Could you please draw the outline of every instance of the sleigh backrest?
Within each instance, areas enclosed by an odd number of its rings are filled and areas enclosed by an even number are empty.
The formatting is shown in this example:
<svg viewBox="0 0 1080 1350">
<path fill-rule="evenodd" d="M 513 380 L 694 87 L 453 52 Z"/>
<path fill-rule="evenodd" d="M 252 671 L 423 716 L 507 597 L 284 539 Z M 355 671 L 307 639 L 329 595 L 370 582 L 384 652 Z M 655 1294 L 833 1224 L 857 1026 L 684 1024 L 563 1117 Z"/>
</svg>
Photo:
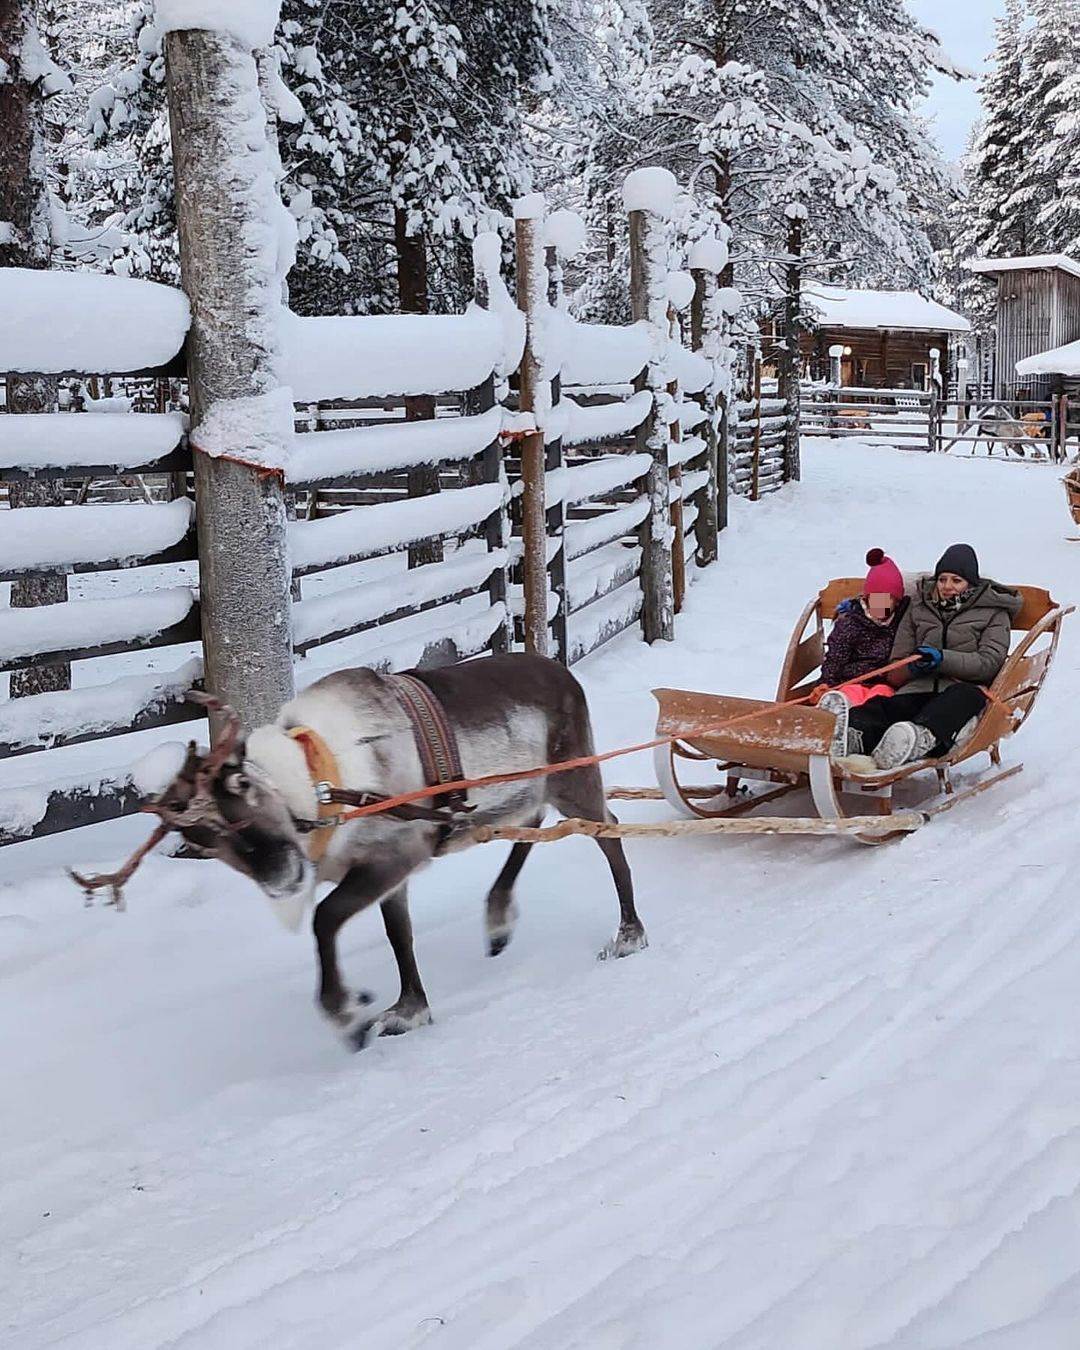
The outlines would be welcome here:
<svg viewBox="0 0 1080 1350">
<path fill-rule="evenodd" d="M 829 629 L 841 603 L 859 596 L 863 592 L 864 578 L 849 578 L 832 579 L 807 606 L 798 620 L 787 649 L 778 686 L 777 701 L 785 701 L 809 693 L 818 682 Z M 1031 668 L 1019 667 L 1015 672 L 1022 680 L 1037 677 L 1040 685 L 1056 644 L 1060 618 L 1072 610 L 1061 610 L 1046 589 L 1032 586 L 1017 586 L 1023 601 L 1021 608 L 1011 621 L 1014 638 L 1013 657 L 1020 653 Z M 1011 656 L 999 679 L 1015 664 Z M 1029 644 L 1026 636 L 1040 630 Z"/>
</svg>

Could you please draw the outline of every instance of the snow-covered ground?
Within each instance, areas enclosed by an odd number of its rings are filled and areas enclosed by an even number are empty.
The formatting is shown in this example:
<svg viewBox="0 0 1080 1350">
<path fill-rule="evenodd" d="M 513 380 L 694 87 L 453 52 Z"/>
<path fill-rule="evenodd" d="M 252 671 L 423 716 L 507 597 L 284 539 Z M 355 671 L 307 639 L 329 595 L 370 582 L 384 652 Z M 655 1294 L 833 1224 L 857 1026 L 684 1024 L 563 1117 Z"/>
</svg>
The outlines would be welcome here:
<svg viewBox="0 0 1080 1350">
<path fill-rule="evenodd" d="M 651 949 L 622 963 L 596 965 L 592 956 L 614 929 L 617 908 L 598 850 L 581 839 L 537 850 L 521 877 L 519 933 L 497 962 L 483 958 L 480 900 L 503 855 L 498 845 L 435 864 L 413 887 L 419 955 L 436 1025 L 348 1057 L 314 1012 L 311 946 L 283 933 L 252 888 L 217 866 L 152 858 L 129 888 L 129 913 L 84 908 L 58 864 L 117 856 L 147 825 L 133 821 L 0 854 L 0 1020 L 4 1065 L 0 1110 L 0 1268 L 5 1346 L 106 1350 L 310 1350 L 976 1350 L 1075 1350 L 1080 1332 L 1080 909 L 1076 902 L 1080 625 L 1074 620 L 1037 713 L 1014 746 L 1027 771 L 898 845 L 871 851 L 831 839 L 638 841 L 629 848 Z M 754 507 L 739 502 L 717 564 L 693 586 L 675 645 L 646 649 L 628 636 L 580 667 L 603 747 L 645 738 L 652 728 L 651 686 L 667 684 L 770 695 L 790 628 L 806 597 L 827 577 L 858 572 L 867 547 L 882 545 L 907 569 L 931 565 L 944 544 L 970 539 L 994 577 L 1049 585 L 1062 600 L 1077 598 L 1080 557 L 1053 469 L 808 441 L 804 483 Z M 375 913 L 346 929 L 345 964 L 353 980 L 394 998 L 392 963 Z M 608 766 L 608 782 L 650 782 L 645 760 Z M 661 816 L 650 803 L 623 815 Z"/>
</svg>

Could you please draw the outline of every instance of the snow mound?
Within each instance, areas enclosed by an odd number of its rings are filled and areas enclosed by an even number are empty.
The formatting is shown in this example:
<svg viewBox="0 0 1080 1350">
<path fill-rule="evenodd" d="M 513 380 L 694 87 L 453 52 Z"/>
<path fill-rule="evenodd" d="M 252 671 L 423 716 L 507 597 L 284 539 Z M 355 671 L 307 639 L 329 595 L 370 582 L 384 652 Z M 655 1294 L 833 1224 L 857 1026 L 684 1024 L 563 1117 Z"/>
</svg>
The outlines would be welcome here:
<svg viewBox="0 0 1080 1350">
<path fill-rule="evenodd" d="M 546 202 L 542 193 L 531 193 L 514 200 L 513 205 L 513 216 L 515 220 L 537 219 L 543 217 L 546 209 Z"/>
<path fill-rule="evenodd" d="M 190 307 L 182 290 L 146 280 L 93 274 L 0 267 L 0 371 L 63 373 L 123 373 L 165 365 L 181 350 L 190 324 Z"/>
<path fill-rule="evenodd" d="M 441 393 L 466 390 L 481 384 L 497 367 L 502 367 L 512 335 L 496 315 L 472 305 L 463 315 L 401 315 L 349 317 L 300 317 L 287 312 L 282 319 L 285 380 L 299 401 Z"/>
<path fill-rule="evenodd" d="M 561 258 L 569 260 L 579 254 L 587 242 L 588 232 L 586 222 L 579 214 L 567 209 L 561 209 L 554 212 L 547 218 L 545 226 L 545 243 L 549 246 L 554 247 Z"/>
<path fill-rule="evenodd" d="M 689 250 L 688 263 L 691 268 L 719 274 L 727 264 L 729 259 L 728 245 L 714 235 L 706 235 L 696 241 Z"/>
<path fill-rule="evenodd" d="M 185 428 L 182 414 L 133 414 L 95 410 L 92 418 L 64 413 L 48 414 L 6 414 L 0 418 L 0 468 L 33 469 L 88 466 L 110 466 L 120 470 L 152 462 L 165 456 L 180 443 Z"/>
<path fill-rule="evenodd" d="M 623 204 L 627 211 L 644 210 L 666 219 L 672 214 L 679 188 L 676 178 L 669 170 L 657 167 L 649 167 L 636 170 L 627 176 L 623 186 Z"/>
<path fill-rule="evenodd" d="M 155 0 L 156 26 L 161 33 L 179 30 L 201 30 L 214 32 L 232 37 L 249 50 L 268 48 L 273 41 L 281 6 L 280 0 Z"/>
<path fill-rule="evenodd" d="M 692 303 L 696 289 L 694 279 L 690 273 L 685 271 L 670 271 L 667 276 L 667 297 L 672 306 L 679 311 L 684 310 Z"/>
</svg>

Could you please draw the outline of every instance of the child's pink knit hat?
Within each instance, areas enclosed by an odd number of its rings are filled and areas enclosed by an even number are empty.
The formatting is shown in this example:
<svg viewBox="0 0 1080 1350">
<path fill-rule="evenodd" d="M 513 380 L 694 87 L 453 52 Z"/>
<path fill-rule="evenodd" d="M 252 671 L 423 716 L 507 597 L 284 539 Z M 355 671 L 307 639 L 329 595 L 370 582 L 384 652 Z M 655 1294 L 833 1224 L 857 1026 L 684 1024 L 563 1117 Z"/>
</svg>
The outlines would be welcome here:
<svg viewBox="0 0 1080 1350">
<path fill-rule="evenodd" d="M 864 587 L 864 594 L 888 594 L 898 601 L 902 599 L 905 593 L 905 585 L 900 571 L 894 562 L 879 548 L 873 548 L 866 554 L 866 562 L 869 568 Z"/>
</svg>

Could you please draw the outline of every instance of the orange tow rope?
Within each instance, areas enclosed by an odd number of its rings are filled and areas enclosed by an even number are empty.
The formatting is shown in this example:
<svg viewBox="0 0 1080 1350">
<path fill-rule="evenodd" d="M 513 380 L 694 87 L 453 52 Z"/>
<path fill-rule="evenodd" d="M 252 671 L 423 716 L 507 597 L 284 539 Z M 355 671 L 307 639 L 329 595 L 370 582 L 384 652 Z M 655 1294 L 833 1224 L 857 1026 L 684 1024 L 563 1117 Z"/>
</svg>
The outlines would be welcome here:
<svg viewBox="0 0 1080 1350">
<path fill-rule="evenodd" d="M 397 807 L 443 795 L 451 792 L 515 782 L 562 773 L 673 743 L 690 735 L 699 735 L 727 729 L 771 712 L 780 707 L 792 707 L 812 702 L 813 693 L 779 703 L 767 703 L 761 708 L 673 736 L 664 736 L 635 745 L 522 770 L 493 774 L 474 779 L 464 779 L 423 788 L 341 812 L 339 822 L 380 814 Z M 870 672 L 849 683 L 863 683 L 911 664 L 913 659 L 909 656 Z M 999 699 L 984 687 L 983 692 L 990 701 L 1000 703 Z"/>
</svg>

